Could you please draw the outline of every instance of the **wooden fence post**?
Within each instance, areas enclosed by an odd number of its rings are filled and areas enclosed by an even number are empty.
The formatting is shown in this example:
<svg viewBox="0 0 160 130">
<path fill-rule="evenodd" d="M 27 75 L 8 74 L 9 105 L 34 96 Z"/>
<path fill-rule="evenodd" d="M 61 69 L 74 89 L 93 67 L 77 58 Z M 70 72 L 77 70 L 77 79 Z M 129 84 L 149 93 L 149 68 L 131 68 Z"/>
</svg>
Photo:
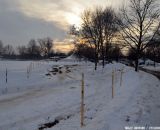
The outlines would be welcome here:
<svg viewBox="0 0 160 130">
<path fill-rule="evenodd" d="M 27 79 L 29 79 L 29 68 L 27 66 Z"/>
<path fill-rule="evenodd" d="M 82 73 L 82 79 L 81 83 L 82 81 L 81 88 L 81 127 L 85 126 L 84 125 L 84 73 Z"/>
<path fill-rule="evenodd" d="M 112 100 L 114 97 L 114 70 L 112 70 Z"/>
<path fill-rule="evenodd" d="M 6 67 L 6 84 L 8 81 L 8 71 Z"/>
<path fill-rule="evenodd" d="M 123 72 L 123 68 L 121 71 L 120 83 L 120 86 L 122 86 L 122 80 Z"/>
</svg>

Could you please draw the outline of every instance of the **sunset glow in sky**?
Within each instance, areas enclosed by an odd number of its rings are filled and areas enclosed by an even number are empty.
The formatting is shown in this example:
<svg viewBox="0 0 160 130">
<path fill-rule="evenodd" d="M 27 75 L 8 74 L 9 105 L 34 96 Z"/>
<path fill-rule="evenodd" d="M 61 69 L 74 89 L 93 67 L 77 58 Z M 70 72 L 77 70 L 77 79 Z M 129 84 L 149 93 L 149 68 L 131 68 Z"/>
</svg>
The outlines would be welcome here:
<svg viewBox="0 0 160 130">
<path fill-rule="evenodd" d="M 6 44 L 11 44 L 16 45 L 27 44 L 30 39 L 34 38 L 36 39 L 46 37 L 50 37 L 54 39 L 54 41 L 64 41 L 67 35 L 67 32 L 69 28 L 69 26 L 75 24 L 76 26 L 80 26 L 81 22 L 81 15 L 84 10 L 88 8 L 92 8 L 96 6 L 101 6 L 105 7 L 107 6 L 111 6 L 116 9 L 119 9 L 120 6 L 125 3 L 125 0 L 57 0 L 4 0 L 0 0 L 0 40 L 1 40 Z"/>
</svg>

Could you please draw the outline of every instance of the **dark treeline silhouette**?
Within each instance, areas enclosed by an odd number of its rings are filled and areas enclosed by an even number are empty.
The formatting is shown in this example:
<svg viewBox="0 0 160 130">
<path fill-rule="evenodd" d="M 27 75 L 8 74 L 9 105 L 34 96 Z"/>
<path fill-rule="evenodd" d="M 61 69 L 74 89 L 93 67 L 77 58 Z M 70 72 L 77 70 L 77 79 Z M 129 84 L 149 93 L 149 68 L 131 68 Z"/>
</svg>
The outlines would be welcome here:
<svg viewBox="0 0 160 130">
<path fill-rule="evenodd" d="M 149 43 L 147 48 L 144 54 L 145 56 L 146 57 L 147 57 L 152 60 L 154 61 L 154 65 L 155 67 L 155 62 L 160 62 L 160 40 L 156 41 L 158 40 L 154 40 Z"/>
<path fill-rule="evenodd" d="M 36 40 L 35 39 L 31 39 L 27 45 L 21 45 L 16 48 L 16 52 L 14 49 L 12 45 L 8 45 L 4 46 L 1 40 L 0 43 L 0 56 L 1 58 L 16 59 L 25 59 L 23 60 L 29 59 L 27 60 L 32 59 L 36 60 L 39 59 L 44 59 L 51 58 L 55 56 L 63 56 L 63 57 L 67 55 L 67 54 L 60 52 L 54 52 L 53 49 L 54 46 L 53 41 L 52 39 L 48 37 L 49 38 L 44 38 Z"/>
<path fill-rule="evenodd" d="M 124 7 L 120 9 L 119 13 L 116 13 L 113 8 L 108 7 L 104 9 L 102 7 L 98 7 L 93 10 L 89 9 L 84 11 L 82 15 L 82 24 L 80 29 L 77 29 L 74 27 L 71 28 L 71 34 L 76 36 L 81 40 L 77 40 L 75 53 L 78 57 L 83 58 L 81 57 L 87 58 L 95 62 L 95 69 L 96 71 L 99 60 L 103 60 L 102 61 L 103 68 L 106 61 L 119 60 L 119 58 L 123 57 L 123 49 L 128 50 L 128 58 L 134 61 L 135 71 L 138 71 L 139 59 L 142 58 L 149 58 L 155 61 L 159 61 L 159 46 L 160 42 L 158 42 L 154 39 L 160 39 L 160 35 L 157 36 L 160 27 L 159 18 L 160 14 L 158 5 L 156 0 L 129 0 L 130 4 L 126 8 Z"/>
<path fill-rule="evenodd" d="M 0 41 L 0 57 L 4 57 L 13 59 L 14 58 L 16 57 L 14 49 L 12 45 L 6 45 L 4 46 L 2 41 Z"/>
<path fill-rule="evenodd" d="M 48 58 L 52 56 L 54 56 L 53 45 L 53 40 L 50 38 L 44 38 L 42 39 L 38 39 L 37 41 L 33 39 L 30 40 L 27 46 L 21 45 L 23 46 L 20 46 L 17 48 L 19 56 L 19 58 L 30 59 L 39 59 Z"/>
<path fill-rule="evenodd" d="M 78 43 L 80 44 L 76 44 L 76 50 L 74 54 L 80 59 L 82 59 L 82 58 L 86 60 L 88 60 L 94 62 L 95 62 L 95 49 L 86 44 L 82 44 Z M 118 48 L 120 47 L 115 45 L 114 47 L 110 47 L 107 52 L 107 56 L 108 56 L 107 60 L 105 60 L 105 62 L 108 61 L 108 62 L 112 62 L 112 60 L 114 60 L 118 62 L 121 57 L 122 59 L 123 55 L 120 48 Z M 104 61 L 101 59 L 103 59 L 102 55 L 103 56 L 100 52 L 99 60 L 100 60 Z"/>
</svg>

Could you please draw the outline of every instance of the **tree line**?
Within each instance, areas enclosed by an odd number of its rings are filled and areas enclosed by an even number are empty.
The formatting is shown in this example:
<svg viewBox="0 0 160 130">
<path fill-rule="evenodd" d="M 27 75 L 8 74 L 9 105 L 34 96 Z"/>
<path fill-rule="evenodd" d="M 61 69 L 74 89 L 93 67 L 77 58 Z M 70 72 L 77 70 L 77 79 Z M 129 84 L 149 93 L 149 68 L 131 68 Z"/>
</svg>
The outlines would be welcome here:
<svg viewBox="0 0 160 130">
<path fill-rule="evenodd" d="M 63 56 L 66 55 L 66 54 L 58 52 L 55 53 L 53 50 L 54 44 L 53 45 L 53 40 L 51 38 L 47 37 L 48 38 L 43 38 L 36 40 L 35 39 L 31 39 L 27 45 L 21 45 L 16 48 L 16 50 L 14 49 L 12 45 L 8 45 L 4 46 L 2 41 L 0 41 L 0 56 L 4 58 L 10 58 L 14 59 L 12 58 L 27 59 L 40 59 L 49 58 L 54 56 L 59 55 Z"/>
<path fill-rule="evenodd" d="M 71 29 L 71 34 L 76 36 L 77 38 L 75 54 L 79 57 L 84 57 L 93 60 L 95 64 L 95 70 L 97 69 L 97 65 L 100 59 L 104 68 L 106 60 L 108 62 L 114 59 L 117 59 L 122 56 L 124 49 L 127 50 L 128 56 L 135 61 L 135 71 L 138 71 L 139 59 L 143 57 L 148 57 L 158 61 L 160 61 L 160 56 L 159 52 L 160 44 L 160 29 L 159 31 L 160 25 L 159 19 L 160 14 L 158 0 L 129 0 L 130 4 L 126 7 L 122 7 L 117 13 L 113 8 L 109 7 L 104 8 L 100 7 L 93 9 L 89 9 L 85 10 L 82 14 L 82 24 L 80 29 L 77 29 L 73 26 Z"/>
</svg>

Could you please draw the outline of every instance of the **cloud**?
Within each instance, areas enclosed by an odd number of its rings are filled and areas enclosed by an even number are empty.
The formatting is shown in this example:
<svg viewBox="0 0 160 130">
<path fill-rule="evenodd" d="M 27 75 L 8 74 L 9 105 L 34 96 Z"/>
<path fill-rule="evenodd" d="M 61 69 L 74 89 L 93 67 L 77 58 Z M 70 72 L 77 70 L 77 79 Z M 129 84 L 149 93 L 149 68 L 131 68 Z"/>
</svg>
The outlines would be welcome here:
<svg viewBox="0 0 160 130">
<path fill-rule="evenodd" d="M 66 1 L 63 1 L 61 0 L 57 2 L 57 0 L 34 0 L 34 3 L 33 0 L 17 0 L 18 4 L 19 4 L 19 8 L 21 12 L 30 17 L 38 18 L 44 20 L 48 22 L 52 22 L 58 26 L 59 27 L 65 30 L 70 23 L 69 22 L 68 16 L 73 16 L 75 17 L 71 19 L 78 19 L 77 12 L 74 10 L 73 10 L 67 6 L 66 5 L 74 6 L 73 3 L 66 3 Z"/>
<path fill-rule="evenodd" d="M 20 11 L 26 15 L 30 17 L 33 17 L 41 19 L 47 21 L 51 22 L 56 23 L 57 26 L 65 30 L 69 28 L 67 27 L 72 24 L 74 24 L 78 26 L 80 24 L 80 20 L 81 20 L 80 16 L 84 9 L 89 8 L 91 8 L 98 5 L 99 6 L 111 6 L 111 5 L 116 8 L 119 6 L 116 6 L 121 4 L 119 3 L 123 3 L 124 0 L 100 0 L 102 1 L 96 0 L 55 0 L 13 0 L 20 6 L 18 6 Z"/>
<path fill-rule="evenodd" d="M 13 45 L 27 44 L 30 39 L 33 38 L 38 39 L 36 38 L 41 38 L 49 36 L 50 37 L 54 39 L 58 39 L 60 40 L 65 39 L 66 34 L 66 30 L 68 31 L 69 26 L 73 24 L 78 25 L 80 24 L 80 18 L 81 14 L 86 8 L 90 8 L 94 7 L 98 5 L 104 6 L 108 6 L 113 5 L 113 7 L 117 8 L 117 5 L 121 4 L 123 0 L 0 0 L 0 40 L 4 41 L 5 44 L 15 44 Z"/>
<path fill-rule="evenodd" d="M 66 35 L 64 31 L 65 30 L 60 29 L 59 27 L 55 26 L 53 22 L 46 22 L 46 21 L 30 17 L 27 16 L 20 12 L 17 6 L 18 6 L 16 2 L 18 1 L 13 0 L 11 3 L 10 0 L 0 0 L 0 40 L 1 40 L 6 44 L 18 45 L 27 44 L 30 39 L 33 38 L 38 39 L 36 38 L 50 37 L 54 39 L 56 38 L 60 39 L 64 39 L 65 35 Z"/>
</svg>

